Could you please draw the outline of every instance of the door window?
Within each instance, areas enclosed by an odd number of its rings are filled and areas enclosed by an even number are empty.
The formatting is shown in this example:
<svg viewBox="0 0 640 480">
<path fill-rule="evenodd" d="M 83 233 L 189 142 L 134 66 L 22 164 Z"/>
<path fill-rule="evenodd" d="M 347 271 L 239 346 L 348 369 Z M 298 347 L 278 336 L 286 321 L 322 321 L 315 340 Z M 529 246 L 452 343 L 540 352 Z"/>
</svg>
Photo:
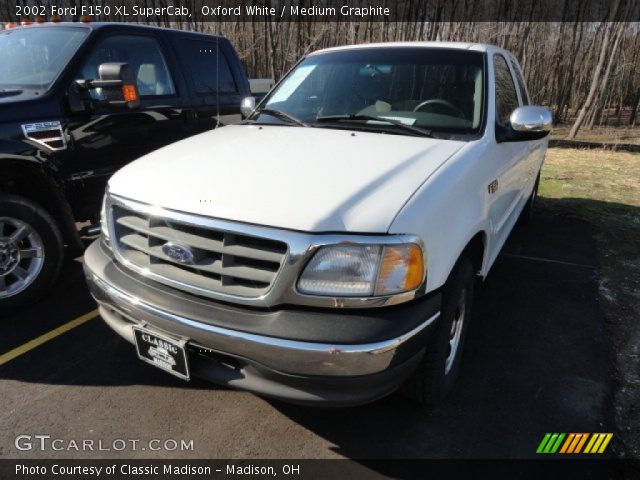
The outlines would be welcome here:
<svg viewBox="0 0 640 480">
<path fill-rule="evenodd" d="M 497 124 L 504 127 L 509 124 L 509 118 L 511 114 L 519 105 L 516 90 L 510 70 L 505 59 L 502 55 L 495 55 L 493 60 L 494 64 L 495 86 L 496 108 L 496 120 Z"/>
<path fill-rule="evenodd" d="M 529 105 L 528 95 L 525 86 L 525 82 L 520 69 L 517 62 L 512 57 L 511 61 L 511 65 L 516 75 L 518 87 L 523 105 Z"/>
<path fill-rule="evenodd" d="M 158 96 L 175 94 L 175 87 L 159 45 L 155 39 L 150 37 L 134 35 L 115 35 L 102 40 L 93 50 L 82 68 L 80 76 L 85 79 L 99 79 L 98 69 L 101 63 L 118 62 L 128 63 L 136 76 L 138 91 L 141 96 Z M 101 89 L 92 89 L 91 94 L 94 99 L 99 100 L 105 99 Z"/>
<path fill-rule="evenodd" d="M 189 66 L 189 72 L 194 85 L 195 92 L 200 95 L 209 95 L 219 93 L 237 93 L 237 87 L 228 62 L 223 52 L 215 42 L 202 41 L 183 39 L 181 43 L 182 54 Z"/>
</svg>

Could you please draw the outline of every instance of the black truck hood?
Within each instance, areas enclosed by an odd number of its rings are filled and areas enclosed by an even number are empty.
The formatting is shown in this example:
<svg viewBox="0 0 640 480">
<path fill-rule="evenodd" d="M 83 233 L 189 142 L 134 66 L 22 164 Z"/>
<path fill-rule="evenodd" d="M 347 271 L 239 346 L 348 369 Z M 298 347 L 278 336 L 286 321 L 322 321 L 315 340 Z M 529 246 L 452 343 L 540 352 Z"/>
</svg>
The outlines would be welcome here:
<svg viewBox="0 0 640 480">
<path fill-rule="evenodd" d="M 35 94 L 33 90 L 24 90 L 19 93 L 0 95 L 0 122 L 11 122 L 30 123 L 45 120 L 58 119 L 62 114 L 59 99 L 50 95 L 39 94 Z"/>
<path fill-rule="evenodd" d="M 42 91 L 40 90 L 27 89 L 15 88 L 0 88 L 0 104 L 4 104 L 19 103 L 25 101 L 32 100 L 40 98 Z"/>
</svg>

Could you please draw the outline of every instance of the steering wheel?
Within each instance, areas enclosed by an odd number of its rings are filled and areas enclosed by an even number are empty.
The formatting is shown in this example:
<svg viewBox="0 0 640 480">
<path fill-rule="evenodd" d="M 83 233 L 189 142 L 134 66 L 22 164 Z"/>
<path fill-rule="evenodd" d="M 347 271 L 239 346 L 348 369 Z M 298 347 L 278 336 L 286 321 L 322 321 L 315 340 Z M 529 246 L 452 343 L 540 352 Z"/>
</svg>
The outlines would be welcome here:
<svg viewBox="0 0 640 480">
<path fill-rule="evenodd" d="M 442 99 L 429 99 L 418 104 L 413 110 L 413 112 L 417 112 L 428 106 L 435 105 L 444 107 L 448 109 L 455 114 L 458 118 L 464 119 L 465 115 L 454 105 L 450 102 L 446 100 Z"/>
</svg>

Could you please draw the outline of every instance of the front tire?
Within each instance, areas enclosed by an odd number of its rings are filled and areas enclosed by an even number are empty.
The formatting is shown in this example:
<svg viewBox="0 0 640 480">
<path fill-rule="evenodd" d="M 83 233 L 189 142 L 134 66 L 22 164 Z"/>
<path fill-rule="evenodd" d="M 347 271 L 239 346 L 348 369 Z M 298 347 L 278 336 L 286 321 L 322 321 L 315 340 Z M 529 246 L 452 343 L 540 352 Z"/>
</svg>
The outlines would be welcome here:
<svg viewBox="0 0 640 480">
<path fill-rule="evenodd" d="M 441 402 L 450 391 L 458 375 L 461 362 L 462 352 L 468 327 L 474 295 L 475 275 L 472 264 L 469 258 L 463 257 L 456 265 L 443 289 L 443 301 L 441 315 L 436 329 L 426 346 L 425 353 L 416 371 L 405 381 L 400 390 L 403 395 L 423 405 L 434 406 Z"/>
<path fill-rule="evenodd" d="M 51 216 L 37 204 L 23 197 L 9 194 L 0 194 L 0 314 L 6 313 L 16 308 L 33 302 L 46 292 L 58 275 L 62 264 L 63 254 L 63 241 L 59 228 Z"/>
</svg>

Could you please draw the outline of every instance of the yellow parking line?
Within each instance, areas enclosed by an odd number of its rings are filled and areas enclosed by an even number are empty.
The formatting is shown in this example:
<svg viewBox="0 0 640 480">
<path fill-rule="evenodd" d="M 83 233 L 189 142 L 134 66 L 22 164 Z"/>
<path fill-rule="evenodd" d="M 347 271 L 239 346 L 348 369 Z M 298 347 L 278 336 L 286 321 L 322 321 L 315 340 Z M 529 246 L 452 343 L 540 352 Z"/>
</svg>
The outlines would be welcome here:
<svg viewBox="0 0 640 480">
<path fill-rule="evenodd" d="M 32 340 L 1 355 L 0 356 L 0 366 L 11 361 L 21 355 L 72 329 L 87 322 L 98 316 L 98 310 L 96 309 L 68 322 Z"/>
</svg>

